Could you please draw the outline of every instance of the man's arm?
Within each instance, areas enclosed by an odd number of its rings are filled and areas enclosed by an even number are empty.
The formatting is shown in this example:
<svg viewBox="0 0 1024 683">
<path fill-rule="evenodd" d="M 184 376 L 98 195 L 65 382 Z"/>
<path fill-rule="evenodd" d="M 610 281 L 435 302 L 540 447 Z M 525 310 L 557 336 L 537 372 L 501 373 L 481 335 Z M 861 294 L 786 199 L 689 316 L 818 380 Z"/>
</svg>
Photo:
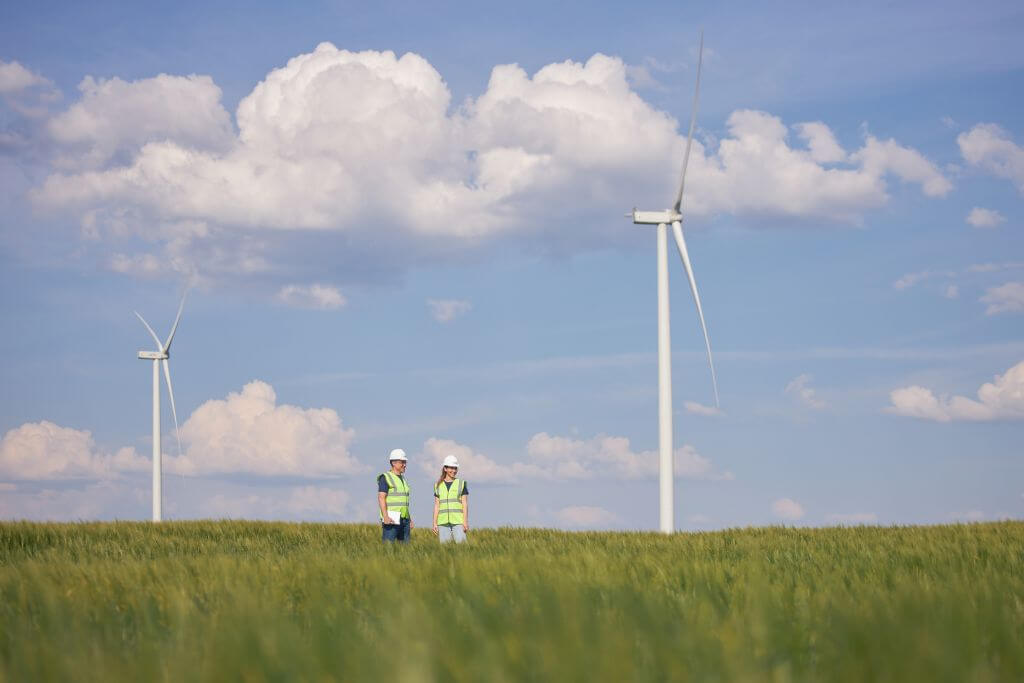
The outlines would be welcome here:
<svg viewBox="0 0 1024 683">
<path fill-rule="evenodd" d="M 387 509 L 386 500 L 387 494 L 383 492 L 378 492 L 378 501 L 380 512 L 382 519 L 382 523 L 390 523 Z"/>
</svg>

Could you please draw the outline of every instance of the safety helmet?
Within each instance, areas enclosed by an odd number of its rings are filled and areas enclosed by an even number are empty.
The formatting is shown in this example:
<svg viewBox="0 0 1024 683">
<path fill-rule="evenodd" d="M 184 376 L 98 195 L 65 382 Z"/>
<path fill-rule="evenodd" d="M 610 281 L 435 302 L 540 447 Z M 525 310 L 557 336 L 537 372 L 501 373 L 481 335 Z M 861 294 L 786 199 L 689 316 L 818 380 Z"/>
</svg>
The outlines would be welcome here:
<svg viewBox="0 0 1024 683">
<path fill-rule="evenodd" d="M 443 462 L 443 466 L 447 467 L 451 467 L 458 468 L 459 464 L 457 459 L 455 455 L 450 454 L 445 457 Z"/>
<path fill-rule="evenodd" d="M 398 460 L 407 462 L 408 459 L 404 450 L 400 448 L 396 448 L 391 451 L 389 457 L 389 461 L 394 461 Z"/>
</svg>

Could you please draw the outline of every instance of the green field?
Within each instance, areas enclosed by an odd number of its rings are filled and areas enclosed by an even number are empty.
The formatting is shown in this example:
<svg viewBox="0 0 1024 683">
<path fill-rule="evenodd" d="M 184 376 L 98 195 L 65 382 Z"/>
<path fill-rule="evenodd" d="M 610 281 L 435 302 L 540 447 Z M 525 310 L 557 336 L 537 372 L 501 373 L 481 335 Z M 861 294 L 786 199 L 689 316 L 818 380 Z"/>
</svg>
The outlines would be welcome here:
<svg viewBox="0 0 1024 683">
<path fill-rule="evenodd" d="M 148 681 L 223 680 L 268 681 L 621 681 L 626 680 L 789 681 L 1024 681 L 1024 522 L 925 527 L 797 529 L 761 528 L 666 536 L 649 533 L 568 533 L 530 529 L 480 530 L 465 547 L 438 546 L 428 531 L 417 530 L 409 547 L 382 547 L 376 526 L 229 522 L 0 525 L 0 681 Z"/>
</svg>

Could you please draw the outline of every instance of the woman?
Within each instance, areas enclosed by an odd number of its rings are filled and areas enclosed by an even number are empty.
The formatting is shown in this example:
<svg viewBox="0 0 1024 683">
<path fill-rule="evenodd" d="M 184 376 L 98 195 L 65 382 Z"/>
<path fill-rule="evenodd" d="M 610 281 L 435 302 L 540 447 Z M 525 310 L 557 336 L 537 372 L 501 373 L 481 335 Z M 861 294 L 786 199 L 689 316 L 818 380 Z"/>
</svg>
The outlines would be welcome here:
<svg viewBox="0 0 1024 683">
<path fill-rule="evenodd" d="M 433 516 L 433 530 L 442 543 L 453 541 L 460 543 L 466 540 L 466 533 L 469 529 L 468 516 L 468 488 L 466 482 L 457 477 L 458 461 L 454 455 L 449 455 L 444 458 L 441 474 L 435 485 L 435 498 Z"/>
</svg>

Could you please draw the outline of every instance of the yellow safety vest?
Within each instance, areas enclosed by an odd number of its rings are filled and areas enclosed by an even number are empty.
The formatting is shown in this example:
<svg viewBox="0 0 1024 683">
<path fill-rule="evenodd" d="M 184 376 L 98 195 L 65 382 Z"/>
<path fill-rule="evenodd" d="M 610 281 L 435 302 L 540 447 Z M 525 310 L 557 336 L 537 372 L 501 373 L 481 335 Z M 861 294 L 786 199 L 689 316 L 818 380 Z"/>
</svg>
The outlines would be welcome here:
<svg viewBox="0 0 1024 683">
<path fill-rule="evenodd" d="M 389 511 L 399 511 L 401 518 L 410 518 L 409 503 L 410 487 L 403 477 L 396 475 L 391 471 L 383 473 L 388 485 L 388 491 L 386 495 L 386 506 Z"/>
<path fill-rule="evenodd" d="M 439 500 L 438 525 L 455 524 L 462 524 L 464 520 L 464 513 L 461 498 L 466 483 L 456 477 L 449 488 L 444 482 L 438 483 L 435 488 Z"/>
</svg>

